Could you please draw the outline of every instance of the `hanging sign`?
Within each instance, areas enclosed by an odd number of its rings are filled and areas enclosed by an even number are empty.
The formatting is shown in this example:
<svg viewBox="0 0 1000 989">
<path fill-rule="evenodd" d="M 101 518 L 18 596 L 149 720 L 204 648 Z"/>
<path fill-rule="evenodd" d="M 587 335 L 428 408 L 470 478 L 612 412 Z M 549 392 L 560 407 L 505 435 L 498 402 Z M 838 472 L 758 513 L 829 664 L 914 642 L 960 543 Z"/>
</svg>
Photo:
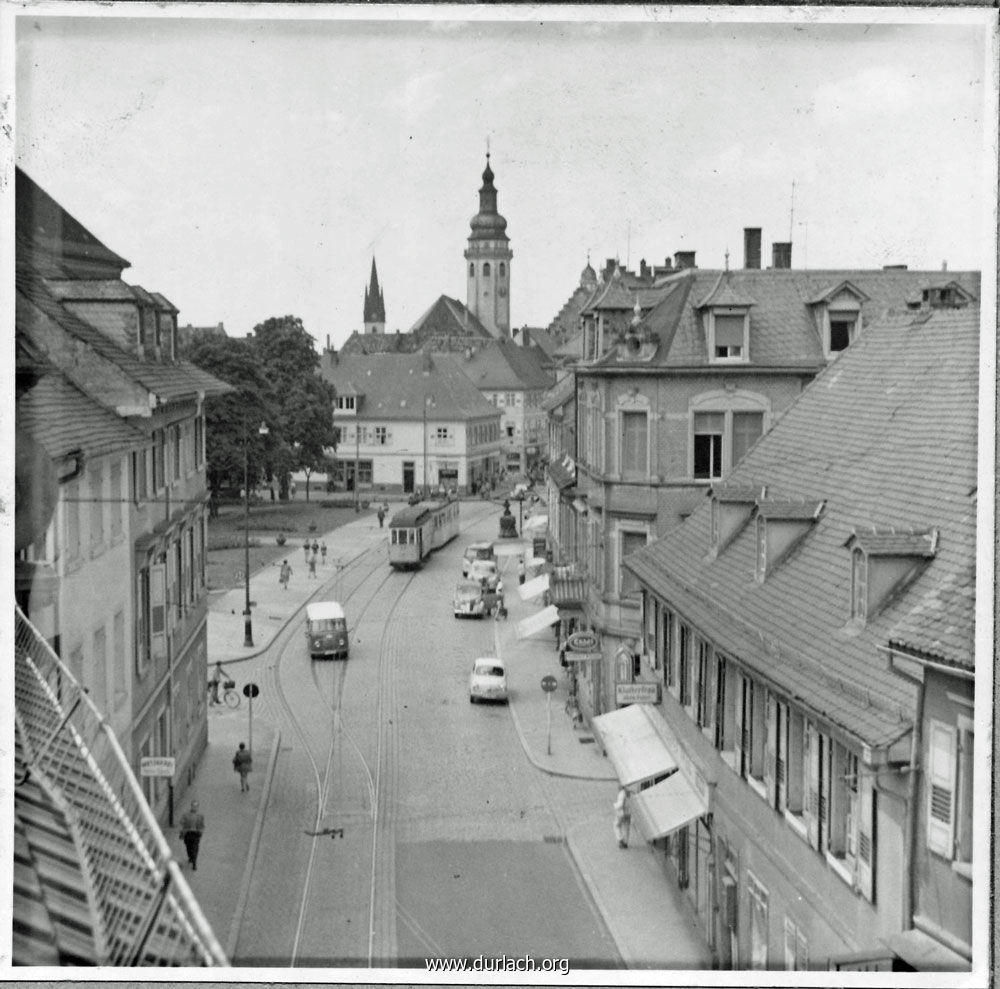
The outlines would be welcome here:
<svg viewBox="0 0 1000 989">
<path fill-rule="evenodd" d="M 566 641 L 566 647 L 570 650 L 576 652 L 592 652 L 598 647 L 598 638 L 595 632 L 588 630 L 579 630 L 568 637 Z"/>
</svg>

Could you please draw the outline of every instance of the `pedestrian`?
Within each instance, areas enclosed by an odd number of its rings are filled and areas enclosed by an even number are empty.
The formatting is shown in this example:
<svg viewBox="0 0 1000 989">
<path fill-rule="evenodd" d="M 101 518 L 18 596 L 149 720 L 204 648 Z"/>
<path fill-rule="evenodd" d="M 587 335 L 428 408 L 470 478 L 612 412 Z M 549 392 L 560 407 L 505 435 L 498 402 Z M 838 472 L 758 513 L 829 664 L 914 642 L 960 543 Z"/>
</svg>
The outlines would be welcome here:
<svg viewBox="0 0 1000 989">
<path fill-rule="evenodd" d="M 303 546 L 305 562 L 308 564 L 310 552 L 310 542 L 308 538 L 304 542 Z"/>
<path fill-rule="evenodd" d="M 526 575 L 524 557 L 520 556 L 518 559 L 518 578 L 519 584 L 523 585 L 525 582 L 525 573 Z"/>
<path fill-rule="evenodd" d="M 282 563 L 279 576 L 279 582 L 283 588 L 283 589 L 287 591 L 290 578 L 292 574 L 292 570 L 286 558 Z"/>
<path fill-rule="evenodd" d="M 220 685 L 228 679 L 228 675 L 223 668 L 221 662 L 216 662 L 215 667 L 210 682 L 211 690 L 210 705 L 216 705 L 220 703 L 219 692 Z"/>
<path fill-rule="evenodd" d="M 319 545 L 314 536 L 312 543 L 311 550 L 312 548 L 312 554 L 315 556 L 319 553 Z"/>
<path fill-rule="evenodd" d="M 620 849 L 627 849 L 631 817 L 629 803 L 629 792 L 626 787 L 622 786 L 619 791 L 614 803 L 614 831 Z"/>
<path fill-rule="evenodd" d="M 296 483 L 293 479 L 290 483 L 290 495 L 293 500 L 296 494 Z"/>
<path fill-rule="evenodd" d="M 252 768 L 252 757 L 244 742 L 240 742 L 233 759 L 233 768 L 239 774 L 240 782 L 241 792 L 246 792 L 250 789 L 247 778 Z"/>
<path fill-rule="evenodd" d="M 308 559 L 309 576 L 314 579 L 318 579 L 316 570 L 318 558 L 318 554 L 314 552 Z"/>
<path fill-rule="evenodd" d="M 320 543 L 320 548 L 322 559 L 322 563 L 325 567 L 327 552 L 327 546 L 324 540 Z"/>
<path fill-rule="evenodd" d="M 380 528 L 384 526 L 385 512 L 380 504 L 377 511 L 377 516 Z"/>
<path fill-rule="evenodd" d="M 182 815 L 180 823 L 180 835 L 185 845 L 188 862 L 196 872 L 200 842 L 205 826 L 204 816 L 200 813 L 197 800 L 192 800 L 189 811 Z"/>
</svg>

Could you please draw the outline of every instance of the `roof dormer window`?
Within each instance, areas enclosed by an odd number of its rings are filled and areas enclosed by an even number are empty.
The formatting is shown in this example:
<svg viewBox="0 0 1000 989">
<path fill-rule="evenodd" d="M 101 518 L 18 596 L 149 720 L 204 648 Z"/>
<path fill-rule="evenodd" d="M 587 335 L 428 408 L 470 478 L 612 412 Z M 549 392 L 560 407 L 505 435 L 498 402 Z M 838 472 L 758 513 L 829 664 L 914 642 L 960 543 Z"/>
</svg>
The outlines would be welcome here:
<svg viewBox="0 0 1000 989">
<path fill-rule="evenodd" d="M 727 308 L 712 308 L 708 315 L 708 343 L 709 359 L 711 363 L 734 362 L 747 362 L 749 358 L 749 310 L 742 308 Z"/>
<path fill-rule="evenodd" d="M 860 333 L 862 326 L 862 305 L 869 297 L 849 281 L 844 281 L 828 289 L 819 295 L 809 300 L 809 305 L 813 307 L 817 327 L 821 337 L 824 355 L 828 360 L 847 348 Z"/>
<path fill-rule="evenodd" d="M 848 542 L 851 554 L 851 618 L 862 622 L 875 613 L 907 583 L 917 575 L 925 561 L 935 556 L 938 537 L 937 530 L 922 531 L 887 529 L 855 530 Z"/>
<path fill-rule="evenodd" d="M 758 581 L 763 581 L 769 572 L 774 570 L 777 565 L 789 555 L 809 532 L 822 513 L 825 503 L 821 501 L 778 499 L 763 496 L 757 500 L 756 535 L 756 557 L 755 576 Z"/>
<path fill-rule="evenodd" d="M 866 554 L 859 546 L 852 551 L 851 610 L 851 617 L 863 621 L 867 618 L 868 590 L 868 562 Z"/>
</svg>

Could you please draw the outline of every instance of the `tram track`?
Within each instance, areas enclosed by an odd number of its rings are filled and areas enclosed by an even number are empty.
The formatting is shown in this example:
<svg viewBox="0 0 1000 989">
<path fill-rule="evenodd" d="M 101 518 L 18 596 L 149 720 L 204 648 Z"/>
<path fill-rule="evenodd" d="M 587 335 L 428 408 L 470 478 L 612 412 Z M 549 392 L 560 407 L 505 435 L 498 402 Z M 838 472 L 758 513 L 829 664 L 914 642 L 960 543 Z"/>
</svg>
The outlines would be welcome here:
<svg viewBox="0 0 1000 989">
<path fill-rule="evenodd" d="M 315 753 L 310 743 L 309 728 L 290 701 L 282 683 L 284 659 L 292 653 L 294 617 L 279 636 L 277 656 L 266 672 L 272 711 L 277 721 L 289 730 L 305 752 L 315 798 L 315 813 L 290 956 L 291 967 L 299 960 L 310 907 L 321 827 L 337 775 L 334 770 L 338 739 L 346 739 L 364 776 L 371 822 L 371 851 L 369 875 L 367 964 L 389 966 L 395 962 L 397 911 L 402 910 L 395 893 L 394 803 L 397 791 L 399 732 L 397 677 L 398 658 L 405 646 L 405 627 L 393 619 L 420 569 L 404 576 L 387 569 L 381 545 L 367 548 L 339 569 L 335 577 L 321 584 L 310 600 L 335 589 L 342 605 L 350 605 L 355 636 L 388 583 L 395 580 L 401 584 L 392 602 L 382 615 L 376 671 L 375 728 L 375 753 L 370 761 L 342 716 L 350 661 L 330 664 L 310 663 L 310 673 L 315 692 L 333 726 L 325 754 Z M 482 520 L 483 512 L 475 511 L 472 518 L 460 521 L 458 535 Z M 404 924 L 416 934 L 420 924 L 414 916 L 400 915 Z M 491 503 L 483 503 L 487 513 L 495 509 Z M 323 676 L 324 666 L 332 670 L 332 676 Z"/>
</svg>

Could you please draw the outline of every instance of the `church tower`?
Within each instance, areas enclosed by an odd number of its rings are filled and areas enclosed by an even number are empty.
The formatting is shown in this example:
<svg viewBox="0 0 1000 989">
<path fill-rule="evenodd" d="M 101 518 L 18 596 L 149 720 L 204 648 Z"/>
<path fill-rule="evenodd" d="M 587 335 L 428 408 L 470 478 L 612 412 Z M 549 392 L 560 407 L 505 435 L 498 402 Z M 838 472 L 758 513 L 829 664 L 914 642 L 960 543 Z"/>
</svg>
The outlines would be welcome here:
<svg viewBox="0 0 1000 989">
<path fill-rule="evenodd" d="M 369 287 L 365 290 L 364 305 L 364 334 L 384 334 L 386 321 L 383 295 L 378 280 L 375 261 L 373 256 Z"/>
<path fill-rule="evenodd" d="M 490 155 L 487 151 L 487 164 L 482 176 L 483 184 L 479 191 L 480 205 L 478 214 L 472 218 L 468 247 L 464 253 L 467 264 L 467 307 L 496 338 L 510 338 L 510 261 L 512 256 L 506 231 L 507 220 L 497 212 L 497 191 L 493 183 L 494 175 L 489 162 Z"/>
</svg>

